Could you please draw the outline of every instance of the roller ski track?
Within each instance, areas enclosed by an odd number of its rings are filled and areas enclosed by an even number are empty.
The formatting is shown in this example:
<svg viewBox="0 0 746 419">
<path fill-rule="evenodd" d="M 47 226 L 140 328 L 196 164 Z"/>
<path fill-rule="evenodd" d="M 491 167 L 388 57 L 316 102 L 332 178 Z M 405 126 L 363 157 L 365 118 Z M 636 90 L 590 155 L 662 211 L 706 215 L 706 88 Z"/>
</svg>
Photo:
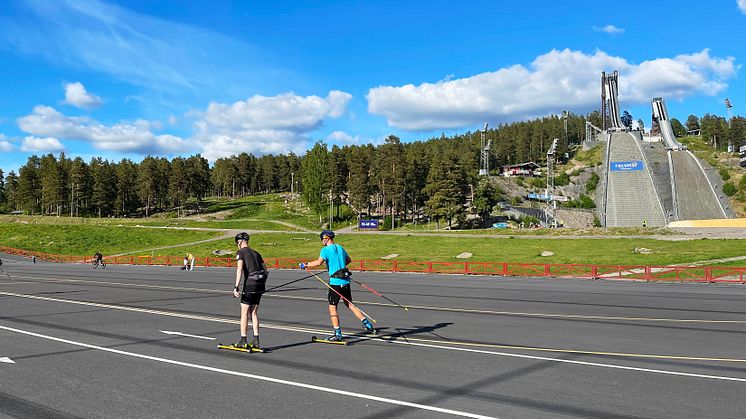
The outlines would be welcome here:
<svg viewBox="0 0 746 419">
<path fill-rule="evenodd" d="M 260 348 L 255 348 L 249 345 L 245 347 L 239 347 L 232 344 L 226 345 L 222 344 L 218 344 L 217 348 L 224 350 L 229 350 L 248 353 L 265 353 L 266 351 Z"/>
</svg>

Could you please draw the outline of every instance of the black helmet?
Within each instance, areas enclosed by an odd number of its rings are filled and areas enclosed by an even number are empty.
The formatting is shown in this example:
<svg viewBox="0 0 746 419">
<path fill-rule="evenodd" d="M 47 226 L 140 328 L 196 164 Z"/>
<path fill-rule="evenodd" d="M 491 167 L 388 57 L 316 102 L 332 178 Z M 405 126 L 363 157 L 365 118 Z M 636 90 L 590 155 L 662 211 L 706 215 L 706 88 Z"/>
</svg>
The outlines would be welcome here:
<svg viewBox="0 0 746 419">
<path fill-rule="evenodd" d="M 324 230 L 320 233 L 320 237 L 322 240 L 326 237 L 332 239 L 335 237 L 335 233 L 333 231 L 329 230 Z"/>
<path fill-rule="evenodd" d="M 245 232 L 241 232 L 235 236 L 235 242 L 237 243 L 242 240 L 249 241 L 249 234 Z"/>
</svg>

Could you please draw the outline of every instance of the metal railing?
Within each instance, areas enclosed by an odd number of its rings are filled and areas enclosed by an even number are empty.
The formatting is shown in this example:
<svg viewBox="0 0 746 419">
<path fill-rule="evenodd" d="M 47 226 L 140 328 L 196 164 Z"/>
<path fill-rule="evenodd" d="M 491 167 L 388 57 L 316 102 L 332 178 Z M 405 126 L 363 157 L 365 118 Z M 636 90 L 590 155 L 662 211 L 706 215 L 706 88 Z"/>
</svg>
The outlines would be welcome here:
<svg viewBox="0 0 746 419">
<path fill-rule="evenodd" d="M 352 271 L 384 272 L 401 272 L 418 273 L 526 277 L 576 278 L 619 280 L 656 281 L 699 283 L 745 283 L 746 268 L 739 267 L 616 265 L 523 263 L 511 262 L 457 262 L 390 260 L 362 260 L 353 260 L 349 267 Z M 104 257 L 105 263 L 115 265 L 140 265 L 183 266 L 183 257 L 171 256 L 132 256 Z M 37 260 L 58 263 L 92 263 L 93 256 L 58 255 L 31 251 L 0 246 L 0 252 L 26 257 L 36 257 Z M 237 266 L 235 258 L 207 257 L 195 259 L 194 267 L 216 267 L 229 268 Z M 298 263 L 307 259 L 293 258 L 265 258 L 266 265 L 272 269 L 293 269 L 298 267 Z"/>
</svg>

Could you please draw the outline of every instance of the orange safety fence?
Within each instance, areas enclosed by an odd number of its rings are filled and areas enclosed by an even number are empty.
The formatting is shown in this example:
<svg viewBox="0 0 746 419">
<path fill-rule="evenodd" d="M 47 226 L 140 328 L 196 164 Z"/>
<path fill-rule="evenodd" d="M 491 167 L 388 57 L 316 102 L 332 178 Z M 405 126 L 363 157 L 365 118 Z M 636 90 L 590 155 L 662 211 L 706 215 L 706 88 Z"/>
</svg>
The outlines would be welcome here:
<svg viewBox="0 0 746 419">
<path fill-rule="evenodd" d="M 511 262 L 453 262 L 390 260 L 364 260 L 353 260 L 349 267 L 352 271 L 396 272 L 502 276 L 531 277 L 579 278 L 596 279 L 709 283 L 746 283 L 746 268 L 735 267 L 670 266 L 620 265 L 562 264 L 519 263 Z M 184 257 L 172 256 L 144 256 L 127 255 L 104 257 L 106 264 L 138 265 L 183 266 Z M 41 261 L 61 263 L 89 263 L 93 261 L 93 256 L 59 255 L 0 246 L 0 252 L 26 257 L 34 257 Z M 229 257 L 195 258 L 194 266 L 231 268 L 236 266 L 236 259 Z M 274 269 L 295 269 L 299 263 L 308 259 L 290 258 L 266 258 L 267 267 Z"/>
</svg>

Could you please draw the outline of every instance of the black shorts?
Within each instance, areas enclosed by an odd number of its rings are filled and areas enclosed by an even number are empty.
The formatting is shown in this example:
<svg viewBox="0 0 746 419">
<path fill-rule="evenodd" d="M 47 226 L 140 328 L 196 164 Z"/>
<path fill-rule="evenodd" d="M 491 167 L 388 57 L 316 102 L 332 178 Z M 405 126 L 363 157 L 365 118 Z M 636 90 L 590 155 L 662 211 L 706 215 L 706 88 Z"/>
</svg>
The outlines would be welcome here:
<svg viewBox="0 0 746 419">
<path fill-rule="evenodd" d="M 265 285 L 262 283 L 257 283 L 250 281 L 246 281 L 241 297 L 241 303 L 251 305 L 258 305 L 265 290 Z"/>
<path fill-rule="evenodd" d="M 349 284 L 345 285 L 330 285 L 332 289 L 331 288 L 328 293 L 328 299 L 329 305 L 337 306 L 340 300 L 340 294 L 352 303 L 351 289 Z M 334 292 L 333 289 L 338 292 Z"/>
</svg>

